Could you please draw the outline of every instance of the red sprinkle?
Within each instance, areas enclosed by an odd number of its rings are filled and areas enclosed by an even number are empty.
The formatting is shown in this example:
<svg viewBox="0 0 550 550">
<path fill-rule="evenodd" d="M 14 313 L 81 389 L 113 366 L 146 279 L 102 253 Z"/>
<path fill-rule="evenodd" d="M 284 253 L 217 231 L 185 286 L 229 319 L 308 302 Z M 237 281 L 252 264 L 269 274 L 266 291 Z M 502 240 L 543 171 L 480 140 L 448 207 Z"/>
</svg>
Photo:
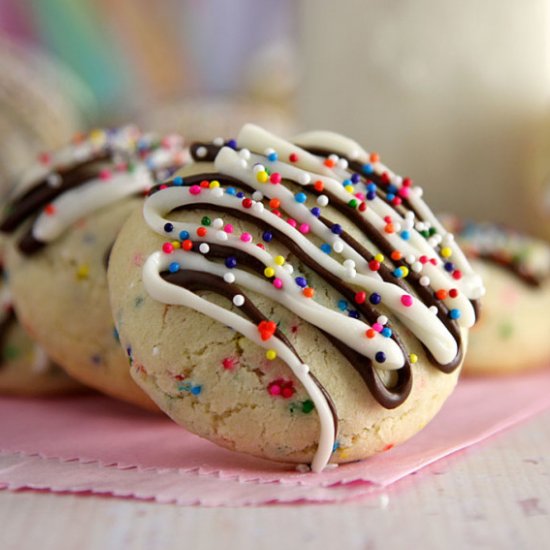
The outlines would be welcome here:
<svg viewBox="0 0 550 550">
<path fill-rule="evenodd" d="M 207 229 L 204 227 L 200 227 L 198 228 L 197 228 L 196 232 L 199 237 L 203 237 L 206 236 L 207 232 Z"/>
<path fill-rule="evenodd" d="M 296 153 L 291 153 L 289 156 L 289 161 L 294 163 L 297 162 L 299 157 L 298 156 Z"/>
<path fill-rule="evenodd" d="M 252 199 L 248 198 L 244 198 L 242 201 L 242 205 L 243 207 L 248 209 L 252 207 L 253 202 Z"/>
<path fill-rule="evenodd" d="M 365 302 L 366 298 L 366 293 L 363 291 L 361 291 L 356 293 L 354 298 L 356 303 L 358 304 L 362 304 Z"/>
<path fill-rule="evenodd" d="M 317 180 L 314 184 L 314 189 L 319 192 L 322 192 L 324 188 L 324 184 L 321 180 Z"/>
</svg>

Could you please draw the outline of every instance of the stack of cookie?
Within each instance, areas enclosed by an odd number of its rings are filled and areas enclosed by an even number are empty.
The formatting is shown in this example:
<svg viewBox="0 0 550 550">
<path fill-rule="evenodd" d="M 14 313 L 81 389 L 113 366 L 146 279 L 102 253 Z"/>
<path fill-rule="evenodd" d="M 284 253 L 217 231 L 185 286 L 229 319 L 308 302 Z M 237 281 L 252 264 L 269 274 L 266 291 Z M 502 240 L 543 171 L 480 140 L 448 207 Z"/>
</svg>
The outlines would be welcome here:
<svg viewBox="0 0 550 550">
<path fill-rule="evenodd" d="M 431 420 L 454 389 L 466 355 L 469 329 L 475 324 L 485 286 L 452 235 L 432 213 L 422 198 L 422 188 L 388 169 L 376 153 L 368 153 L 354 141 L 330 132 L 310 132 L 287 141 L 249 123 L 231 140 L 218 139 L 191 145 L 189 162 L 179 140 L 171 136 L 158 143 L 131 127 L 94 133 L 45 158 L 13 192 L 0 229 L 8 235 L 5 258 L 17 318 L 53 361 L 84 385 L 147 408 L 159 408 L 185 428 L 224 447 L 274 460 L 307 464 L 316 472 L 330 464 L 354 461 L 388 449 L 414 435 Z"/>
</svg>

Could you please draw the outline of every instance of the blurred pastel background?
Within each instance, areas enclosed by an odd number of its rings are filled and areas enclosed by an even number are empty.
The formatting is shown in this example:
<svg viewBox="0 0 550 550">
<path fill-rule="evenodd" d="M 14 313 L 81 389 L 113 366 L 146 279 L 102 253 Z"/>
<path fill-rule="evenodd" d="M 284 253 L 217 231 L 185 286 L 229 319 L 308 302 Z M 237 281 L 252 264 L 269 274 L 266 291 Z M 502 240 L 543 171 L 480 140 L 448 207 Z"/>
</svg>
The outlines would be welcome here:
<svg viewBox="0 0 550 550">
<path fill-rule="evenodd" d="M 181 132 L 189 140 L 232 135 L 245 121 L 254 121 L 286 135 L 307 128 L 327 128 L 346 133 L 379 154 L 390 167 L 422 184 L 434 209 L 452 211 L 467 217 L 505 222 L 550 236 L 550 0 L 533 0 L 523 3 L 499 0 L 339 0 L 159 0 L 0 0 L 0 178 L 7 183 L 40 151 L 60 145 L 75 133 L 100 124 L 112 125 L 135 120 L 145 128 Z"/>
</svg>

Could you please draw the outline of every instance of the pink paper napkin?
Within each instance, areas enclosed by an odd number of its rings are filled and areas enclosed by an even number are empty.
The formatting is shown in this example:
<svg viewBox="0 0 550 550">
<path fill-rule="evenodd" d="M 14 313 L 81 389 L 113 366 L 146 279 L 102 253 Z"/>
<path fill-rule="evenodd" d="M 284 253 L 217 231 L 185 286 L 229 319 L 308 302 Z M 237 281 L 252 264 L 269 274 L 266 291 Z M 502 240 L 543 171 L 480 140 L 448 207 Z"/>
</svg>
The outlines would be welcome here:
<svg viewBox="0 0 550 550">
<path fill-rule="evenodd" d="M 184 431 L 167 419 L 144 412 L 100 396 L 82 396 L 52 400 L 0 398 L 0 452 L 7 454 L 21 453 L 17 467 L 0 469 L 0 483 L 10 487 L 25 486 L 23 472 L 32 482 L 33 474 L 40 480 L 34 486 L 46 488 L 51 471 L 51 487 L 55 487 L 64 461 L 78 461 L 78 468 L 71 472 L 70 483 L 57 487 L 60 491 L 78 487 L 94 491 L 94 479 L 109 477 L 108 486 L 132 496 L 132 482 L 138 488 L 146 484 L 143 498 L 174 499 L 173 490 L 177 485 L 188 503 L 193 500 L 195 490 L 204 481 L 212 489 L 217 485 L 221 493 L 213 500 L 231 504 L 231 493 L 244 482 L 249 486 L 263 484 L 264 501 L 285 500 L 284 490 L 291 491 L 294 498 L 299 500 L 315 489 L 323 500 L 328 499 L 326 489 L 347 486 L 350 495 L 372 489 L 372 485 L 386 486 L 455 451 L 473 444 L 501 430 L 550 407 L 550 369 L 539 373 L 501 379 L 464 379 L 435 420 L 424 430 L 410 441 L 387 452 L 364 461 L 339 467 L 318 475 L 297 473 L 293 467 L 245 456 L 221 449 Z"/>
</svg>

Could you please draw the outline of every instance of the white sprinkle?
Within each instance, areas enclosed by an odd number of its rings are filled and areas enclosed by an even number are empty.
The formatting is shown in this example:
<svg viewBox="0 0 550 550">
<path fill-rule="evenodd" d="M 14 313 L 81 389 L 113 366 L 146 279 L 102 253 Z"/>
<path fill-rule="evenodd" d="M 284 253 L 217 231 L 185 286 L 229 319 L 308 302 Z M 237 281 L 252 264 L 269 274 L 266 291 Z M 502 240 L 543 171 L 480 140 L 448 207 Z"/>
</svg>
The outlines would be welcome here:
<svg viewBox="0 0 550 550">
<path fill-rule="evenodd" d="M 350 259 L 346 259 L 343 263 L 344 266 L 348 268 L 355 268 L 356 264 L 354 260 Z"/>
<path fill-rule="evenodd" d="M 224 144 L 224 139 L 221 137 L 217 137 L 213 139 L 213 144 L 216 146 L 223 146 Z"/>
<path fill-rule="evenodd" d="M 426 224 L 423 222 L 417 222 L 415 225 L 415 229 L 419 232 L 420 232 L 426 229 Z"/>
<path fill-rule="evenodd" d="M 335 154 L 330 154 L 328 157 L 329 160 L 336 164 L 338 161 L 339 160 L 339 156 Z"/>
<path fill-rule="evenodd" d="M 422 276 L 419 280 L 420 285 L 425 287 L 429 285 L 430 284 L 430 280 L 428 276 Z"/>
<path fill-rule="evenodd" d="M 437 240 L 435 235 L 431 237 L 427 240 L 427 241 L 430 246 L 434 248 L 438 245 L 438 240 Z"/>
<path fill-rule="evenodd" d="M 394 176 L 393 178 L 393 182 L 397 187 L 401 187 L 403 182 L 403 178 L 400 176 Z"/>
<path fill-rule="evenodd" d="M 438 311 L 438 308 L 435 306 L 430 306 L 429 309 L 434 315 L 437 315 Z"/>
<path fill-rule="evenodd" d="M 289 263 L 285 263 L 283 267 L 289 274 L 292 274 L 294 270 L 293 265 Z"/>
<path fill-rule="evenodd" d="M 298 372 L 297 374 L 307 375 L 309 373 L 310 369 L 310 367 L 306 364 L 300 364 L 297 368 Z"/>
<path fill-rule="evenodd" d="M 416 257 L 414 255 L 410 254 L 405 257 L 406 264 L 407 263 L 411 265 L 416 261 Z"/>
<path fill-rule="evenodd" d="M 158 356 L 160 352 L 159 346 L 154 346 L 152 349 L 152 355 L 154 356 Z"/>
<path fill-rule="evenodd" d="M 57 188 L 61 185 L 62 181 L 62 179 L 60 175 L 56 173 L 53 173 L 48 176 L 47 181 L 47 185 L 53 188 Z"/>
<path fill-rule="evenodd" d="M 240 157 L 246 160 L 249 160 L 250 158 L 250 151 L 247 149 L 241 149 L 239 153 Z"/>
<path fill-rule="evenodd" d="M 263 193 L 260 191 L 255 191 L 252 195 L 252 199 L 254 199 L 256 201 L 261 201 L 263 198 Z"/>
<path fill-rule="evenodd" d="M 351 279 L 355 278 L 357 274 L 357 272 L 355 268 L 348 268 L 346 272 L 347 277 Z"/>
<path fill-rule="evenodd" d="M 388 321 L 388 320 L 387 316 L 383 315 L 381 315 L 377 318 L 377 322 L 381 324 L 382 325 L 386 325 Z"/>
<path fill-rule="evenodd" d="M 311 180 L 311 176 L 307 173 L 306 172 L 302 172 L 300 175 L 300 184 L 301 182 L 304 186 L 305 185 L 309 184 Z"/>
<path fill-rule="evenodd" d="M 212 222 L 212 224 L 213 228 L 217 229 L 221 229 L 223 227 L 224 223 L 222 218 L 215 218 Z"/>
<path fill-rule="evenodd" d="M 245 300 L 244 296 L 240 294 L 238 294 L 234 296 L 232 301 L 235 306 L 240 307 L 244 304 Z"/>
<path fill-rule="evenodd" d="M 264 209 L 264 204 L 261 202 L 255 202 L 252 206 L 252 210 L 257 213 L 262 213 Z"/>
<path fill-rule="evenodd" d="M 411 190 L 415 193 L 416 193 L 417 197 L 422 197 L 423 193 L 423 189 L 420 187 L 416 187 Z"/>
<path fill-rule="evenodd" d="M 333 243 L 333 249 L 336 253 L 340 253 L 342 252 L 344 248 L 344 244 L 341 240 L 337 240 L 337 241 Z"/>
<path fill-rule="evenodd" d="M 337 163 L 338 167 L 344 170 L 346 170 L 348 167 L 348 163 L 347 159 L 341 158 L 340 158 Z"/>
<path fill-rule="evenodd" d="M 302 473 L 306 473 L 310 472 L 310 466 L 306 464 L 297 464 L 295 468 L 297 472 Z"/>
<path fill-rule="evenodd" d="M 234 274 L 230 272 L 226 272 L 223 277 L 224 281 L 227 283 L 231 284 L 235 282 L 235 276 Z"/>
<path fill-rule="evenodd" d="M 219 198 L 223 197 L 224 193 L 224 192 L 223 188 L 219 187 L 211 190 L 211 192 L 214 198 Z"/>
<path fill-rule="evenodd" d="M 320 195 L 317 199 L 316 201 L 318 205 L 322 207 L 326 207 L 329 203 L 329 198 L 325 195 Z"/>
<path fill-rule="evenodd" d="M 227 241 L 228 239 L 228 234 L 224 231 L 221 230 L 216 232 L 216 238 L 221 241 Z"/>
<path fill-rule="evenodd" d="M 210 250 L 210 246 L 206 243 L 201 243 L 199 247 L 199 251 L 204 254 L 207 254 Z"/>
<path fill-rule="evenodd" d="M 402 227 L 400 223 L 394 223 L 394 228 L 395 232 L 399 233 L 401 231 Z"/>
<path fill-rule="evenodd" d="M 339 466 L 339 464 L 335 463 L 330 463 L 325 466 L 325 470 L 333 470 L 338 468 Z"/>
<path fill-rule="evenodd" d="M 257 174 L 265 171 L 265 167 L 262 164 L 258 163 L 253 166 L 253 170 L 254 174 Z"/>
<path fill-rule="evenodd" d="M 414 272 L 418 273 L 421 272 L 423 267 L 421 262 L 419 262 L 415 261 L 412 265 L 411 263 L 411 268 Z"/>
<path fill-rule="evenodd" d="M 197 148 L 196 152 L 196 156 L 200 158 L 202 158 L 206 157 L 207 153 L 207 151 L 206 147 L 202 146 L 201 146 Z"/>
</svg>

